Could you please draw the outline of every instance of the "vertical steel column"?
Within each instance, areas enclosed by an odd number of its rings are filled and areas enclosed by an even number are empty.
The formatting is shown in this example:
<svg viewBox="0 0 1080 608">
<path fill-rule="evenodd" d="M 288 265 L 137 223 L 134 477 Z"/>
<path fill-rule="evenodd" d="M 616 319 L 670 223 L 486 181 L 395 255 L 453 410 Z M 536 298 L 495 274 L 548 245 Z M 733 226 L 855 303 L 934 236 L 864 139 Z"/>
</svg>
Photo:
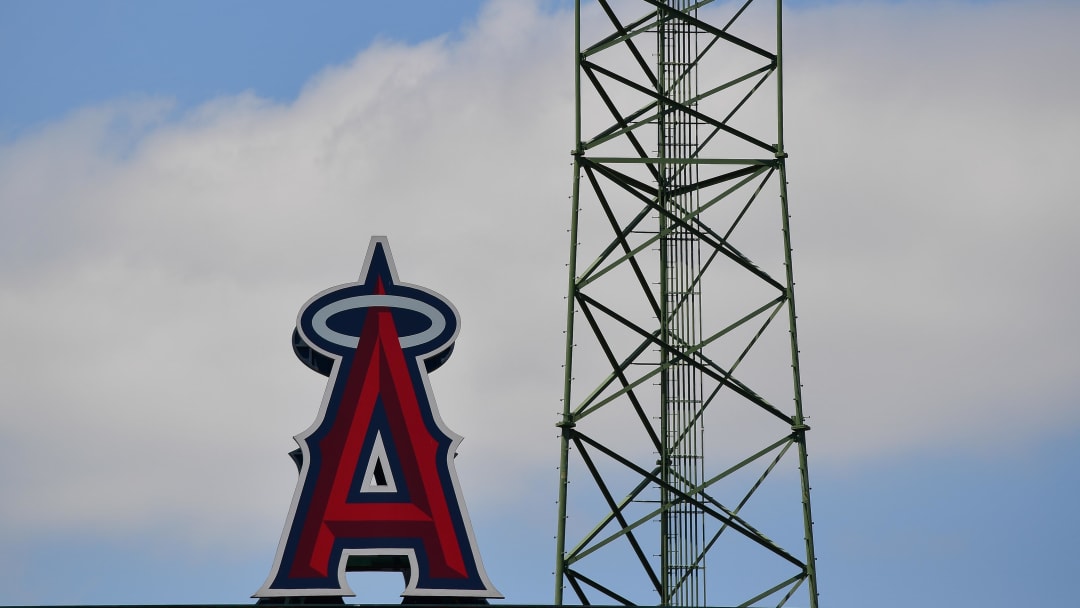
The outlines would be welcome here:
<svg viewBox="0 0 1080 608">
<path fill-rule="evenodd" d="M 563 603 L 567 507 L 570 434 L 574 425 L 570 407 L 573 363 L 573 346 L 575 311 L 575 279 L 576 273 L 579 206 L 580 170 L 579 160 L 582 154 L 581 117 L 580 43 L 581 39 L 580 18 L 580 0 L 576 0 L 574 21 L 575 37 L 575 147 L 572 152 L 574 173 L 571 199 L 570 252 L 568 271 L 567 316 L 565 335 L 564 388 L 562 400 L 562 413 L 559 424 L 560 430 L 560 459 L 558 497 L 558 516 L 556 534 L 556 573 L 554 603 L 559 606 Z"/>
<path fill-rule="evenodd" d="M 777 147 L 776 155 L 778 164 L 782 229 L 784 241 L 786 281 L 793 389 L 795 410 L 792 428 L 798 451 L 802 510 L 804 527 L 808 591 L 812 608 L 817 608 L 819 594 L 817 589 L 816 560 L 812 529 L 812 516 L 806 442 L 806 433 L 810 428 L 805 422 L 803 409 L 801 373 L 799 363 L 799 349 L 796 325 L 795 286 L 793 270 L 786 165 L 787 154 L 784 146 L 783 53 L 783 0 L 776 0 L 776 40 L 777 120 Z"/>
</svg>

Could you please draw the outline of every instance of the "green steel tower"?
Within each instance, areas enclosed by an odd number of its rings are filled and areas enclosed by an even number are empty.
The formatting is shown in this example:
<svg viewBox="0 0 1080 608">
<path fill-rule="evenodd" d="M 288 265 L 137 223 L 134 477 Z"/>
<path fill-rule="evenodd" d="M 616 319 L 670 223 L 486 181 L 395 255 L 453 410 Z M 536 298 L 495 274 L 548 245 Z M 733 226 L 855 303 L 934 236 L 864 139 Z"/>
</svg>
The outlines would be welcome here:
<svg viewBox="0 0 1080 608">
<path fill-rule="evenodd" d="M 713 3 L 708 0 L 598 0 L 586 7 L 578 0 L 576 11 L 576 116 L 564 388 L 562 417 L 555 603 L 697 606 L 795 605 L 817 607 L 817 591 L 805 437 L 808 429 L 802 407 L 783 132 L 782 0 Z"/>
</svg>

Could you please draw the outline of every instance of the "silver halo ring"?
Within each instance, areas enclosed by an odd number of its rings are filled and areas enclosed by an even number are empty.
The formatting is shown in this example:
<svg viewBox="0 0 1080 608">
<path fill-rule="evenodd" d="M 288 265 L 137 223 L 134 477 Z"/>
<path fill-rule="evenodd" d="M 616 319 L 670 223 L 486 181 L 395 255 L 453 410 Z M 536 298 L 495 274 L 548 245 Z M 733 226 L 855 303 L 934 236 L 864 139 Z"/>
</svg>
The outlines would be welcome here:
<svg viewBox="0 0 1080 608">
<path fill-rule="evenodd" d="M 317 311 L 312 317 L 312 327 L 319 337 L 333 344 L 352 349 L 357 347 L 360 336 L 351 336 L 335 331 L 328 326 L 328 321 L 334 314 L 362 308 L 379 307 L 408 310 L 422 314 L 431 321 L 431 326 L 422 332 L 408 336 L 399 336 L 401 348 L 416 347 L 434 340 L 442 334 L 446 327 L 446 320 L 439 310 L 429 304 L 415 299 L 402 296 L 378 294 L 347 297 L 328 304 Z"/>
</svg>

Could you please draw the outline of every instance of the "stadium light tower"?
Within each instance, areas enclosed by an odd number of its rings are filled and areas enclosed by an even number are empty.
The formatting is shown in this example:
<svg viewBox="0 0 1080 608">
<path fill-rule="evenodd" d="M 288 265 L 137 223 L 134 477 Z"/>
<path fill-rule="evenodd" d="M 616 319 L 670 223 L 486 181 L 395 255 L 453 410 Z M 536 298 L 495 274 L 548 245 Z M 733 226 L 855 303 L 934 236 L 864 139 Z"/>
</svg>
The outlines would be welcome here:
<svg viewBox="0 0 1080 608">
<path fill-rule="evenodd" d="M 787 604 L 818 606 L 805 436 L 808 430 L 802 406 L 784 146 L 781 1 L 599 0 L 585 8 L 576 6 L 576 116 L 563 410 L 562 414 L 555 603 L 697 606 Z"/>
</svg>

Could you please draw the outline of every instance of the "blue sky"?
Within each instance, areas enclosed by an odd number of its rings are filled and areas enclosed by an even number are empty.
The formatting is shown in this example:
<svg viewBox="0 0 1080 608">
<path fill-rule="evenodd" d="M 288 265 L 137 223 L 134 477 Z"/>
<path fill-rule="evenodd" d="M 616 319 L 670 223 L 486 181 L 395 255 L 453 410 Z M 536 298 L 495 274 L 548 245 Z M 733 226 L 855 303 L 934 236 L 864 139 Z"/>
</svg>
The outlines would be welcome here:
<svg viewBox="0 0 1080 608">
<path fill-rule="evenodd" d="M 346 62 L 378 37 L 412 43 L 457 32 L 474 18 L 483 3 L 479 0 L 415 3 L 412 10 L 395 10 L 370 2 L 178 2 L 146 3 L 107 0 L 93 3 L 70 1 L 4 2 L 0 28 L 0 49 L 5 59 L 0 65 L 0 77 L 10 92 L 0 103 L 4 135 L 44 122 L 85 105 L 107 101 L 122 96 L 168 96 L 184 106 L 196 105 L 215 96 L 252 90 L 262 97 L 283 101 L 295 98 L 304 83 L 324 66 Z"/>
<path fill-rule="evenodd" d="M 296 475 L 285 455 L 319 403 L 323 382 L 293 360 L 287 337 L 299 305 L 324 287 L 354 279 L 370 234 L 389 234 L 401 275 L 443 293 L 462 310 L 464 328 L 453 360 L 431 379 L 444 417 L 465 439 L 457 462 L 488 573 L 510 603 L 551 602 L 562 311 L 572 118 L 572 28 L 565 0 L 542 2 L 343 2 L 4 2 L 0 2 L 0 338 L 0 438 L 8 449 L 0 480 L 0 604 L 246 603 L 268 572 Z M 1079 45 L 1070 31 L 1080 12 L 1068 2 L 799 2 L 787 18 L 788 133 L 806 402 L 822 606 L 1072 605 L 1079 535 L 1080 327 L 1074 313 L 1079 208 L 1070 178 L 1076 153 Z M 393 603 L 397 580 L 377 577 L 352 582 Z M 510 220 L 523 221 L 533 229 L 510 235 Z"/>
</svg>

